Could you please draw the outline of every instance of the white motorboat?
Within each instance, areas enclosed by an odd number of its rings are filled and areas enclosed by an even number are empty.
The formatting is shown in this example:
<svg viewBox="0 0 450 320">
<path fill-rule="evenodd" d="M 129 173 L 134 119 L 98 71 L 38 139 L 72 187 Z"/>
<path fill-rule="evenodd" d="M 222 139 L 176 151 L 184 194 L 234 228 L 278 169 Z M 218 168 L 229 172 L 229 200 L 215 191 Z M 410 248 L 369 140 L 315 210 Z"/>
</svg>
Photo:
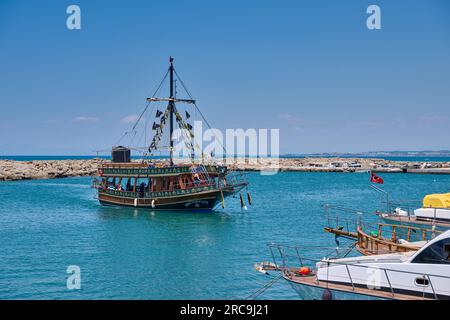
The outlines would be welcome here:
<svg viewBox="0 0 450 320">
<path fill-rule="evenodd" d="M 335 259 L 325 258 L 317 262 L 314 270 L 302 264 L 309 260 L 299 255 L 300 267 L 290 268 L 285 265 L 278 266 L 275 261 L 276 268 L 267 268 L 267 270 L 277 270 L 282 272 L 284 277 L 293 287 L 302 299 L 319 299 L 323 298 L 344 299 L 395 299 L 404 300 L 427 299 L 450 299 L 450 230 L 449 230 L 425 244 L 422 248 L 415 252 L 341 258 Z M 283 262 L 289 260 L 284 255 Z M 279 252 L 287 252 L 278 248 Z"/>
</svg>

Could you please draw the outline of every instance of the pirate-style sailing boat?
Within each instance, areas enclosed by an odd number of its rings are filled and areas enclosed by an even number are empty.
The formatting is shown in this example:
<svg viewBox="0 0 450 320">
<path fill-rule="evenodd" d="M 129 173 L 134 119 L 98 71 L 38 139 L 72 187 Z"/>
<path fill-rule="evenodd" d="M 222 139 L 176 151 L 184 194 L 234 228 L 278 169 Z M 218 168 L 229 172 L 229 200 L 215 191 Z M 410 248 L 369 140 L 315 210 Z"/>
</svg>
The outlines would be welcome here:
<svg viewBox="0 0 450 320">
<path fill-rule="evenodd" d="M 236 194 L 249 185 L 241 174 L 229 172 L 226 166 L 214 163 L 204 164 L 202 155 L 202 161 L 196 164 L 194 158 L 194 135 L 192 131 L 192 126 L 185 121 L 176 107 L 177 103 L 186 103 L 197 107 L 196 103 L 175 70 L 173 64 L 173 60 L 171 56 L 169 68 L 153 97 L 147 99 L 147 106 L 133 127 L 133 130 L 146 111 L 149 104 L 159 102 L 168 103 L 165 111 L 156 110 L 155 118 L 159 123 L 154 122 L 152 128 L 154 134 L 150 144 L 141 161 L 137 162 L 131 162 L 131 149 L 120 146 L 112 148 L 112 160 L 101 164 L 98 169 L 98 176 L 94 180 L 94 185 L 97 190 L 99 203 L 106 205 L 114 205 L 162 210 L 212 210 L 220 203 L 224 208 L 224 199 L 228 196 Z M 181 130 L 182 128 L 189 138 L 186 143 L 191 149 L 191 162 L 174 164 L 174 147 L 172 138 L 175 120 Z M 169 122 L 169 161 L 156 161 L 149 158 L 158 148 L 158 143 L 161 139 L 165 123 Z M 155 97 L 167 77 L 169 74 L 169 82 L 170 94 L 168 98 L 159 98 Z M 176 97 L 175 75 L 191 99 L 180 99 Z M 241 193 L 240 198 L 242 207 L 244 207 L 244 201 Z M 249 203 L 251 204 L 251 196 L 247 194 Z M 191 117 L 186 110 L 186 118 Z"/>
</svg>

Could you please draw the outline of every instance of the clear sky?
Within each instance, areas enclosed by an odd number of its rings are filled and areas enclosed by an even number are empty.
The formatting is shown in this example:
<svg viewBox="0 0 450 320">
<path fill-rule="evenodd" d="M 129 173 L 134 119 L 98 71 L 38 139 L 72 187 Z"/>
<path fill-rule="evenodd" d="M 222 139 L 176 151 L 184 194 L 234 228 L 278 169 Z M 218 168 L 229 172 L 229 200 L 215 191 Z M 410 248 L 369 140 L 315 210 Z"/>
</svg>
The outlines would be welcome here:
<svg viewBox="0 0 450 320">
<path fill-rule="evenodd" d="M 378 0 L 244 1 L 208 1 L 204 0 L 176 1 L 54 1 L 0 0 L 0 154 L 20 155 L 45 154 L 92 154 L 92 150 L 110 148 L 130 125 L 126 120 L 143 110 L 147 97 L 166 71 L 169 55 L 174 56 L 176 68 L 198 101 L 199 106 L 210 123 L 216 128 L 280 128 L 281 153 L 322 152 L 350 152 L 376 150 L 397 150 L 450 149 L 450 0 L 414 0 L 382 1 Z M 368 30 L 366 26 L 366 9 L 371 3 L 381 7 L 382 30 Z M 81 7 L 81 30 L 67 30 L 66 25 L 66 9 L 72 3 Z"/>
</svg>

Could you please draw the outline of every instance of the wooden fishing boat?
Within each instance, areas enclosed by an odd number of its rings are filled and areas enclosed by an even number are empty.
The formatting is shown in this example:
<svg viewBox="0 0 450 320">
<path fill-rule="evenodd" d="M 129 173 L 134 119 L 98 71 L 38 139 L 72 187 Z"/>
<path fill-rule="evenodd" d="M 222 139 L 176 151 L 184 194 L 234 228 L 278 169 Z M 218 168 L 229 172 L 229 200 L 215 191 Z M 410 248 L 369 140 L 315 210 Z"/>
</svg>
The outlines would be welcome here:
<svg viewBox="0 0 450 320">
<path fill-rule="evenodd" d="M 161 210 L 212 210 L 220 203 L 224 208 L 224 198 L 233 195 L 248 187 L 248 183 L 244 173 L 231 172 L 223 165 L 212 163 L 205 164 L 201 161 L 197 161 L 193 158 L 186 162 L 175 161 L 174 156 L 173 134 L 175 124 L 186 132 L 189 139 L 188 144 L 194 153 L 193 135 L 192 127 L 181 115 L 176 106 L 177 103 L 185 103 L 197 106 L 194 99 L 182 99 L 176 98 L 175 75 L 184 87 L 183 83 L 176 72 L 173 65 L 173 58 L 170 58 L 170 66 L 163 81 L 169 76 L 169 83 L 170 93 L 169 98 L 160 98 L 152 97 L 147 99 L 148 104 L 157 102 L 168 103 L 165 111 L 156 110 L 155 121 L 152 127 L 154 133 L 150 145 L 143 158 L 136 162 L 131 160 L 131 147 L 115 146 L 112 151 L 112 159 L 101 164 L 98 169 L 98 177 L 94 179 L 94 186 L 97 190 L 99 202 L 104 205 L 113 205 Z M 156 159 L 151 155 L 159 148 L 159 144 L 167 121 L 169 125 L 169 148 L 170 154 L 168 159 Z M 147 109 L 148 105 L 134 125 L 133 131 Z M 241 206 L 245 208 L 244 197 L 240 193 Z M 248 204 L 251 204 L 251 195 L 247 193 Z M 186 118 L 191 117 L 186 110 Z M 186 92 L 190 95 L 188 91 L 185 87 Z M 162 87 L 162 82 L 158 88 Z"/>
<path fill-rule="evenodd" d="M 338 237 L 343 237 L 356 240 L 356 248 L 362 255 L 375 255 L 388 253 L 416 251 L 429 241 L 441 233 L 442 232 L 430 229 L 380 223 L 378 224 L 377 232 L 365 232 L 362 227 L 358 224 L 356 232 L 349 231 L 341 227 L 325 227 L 324 230 Z M 389 238 L 382 235 L 386 233 L 386 228 L 389 234 Z M 420 239 L 416 240 L 418 236 Z"/>
</svg>

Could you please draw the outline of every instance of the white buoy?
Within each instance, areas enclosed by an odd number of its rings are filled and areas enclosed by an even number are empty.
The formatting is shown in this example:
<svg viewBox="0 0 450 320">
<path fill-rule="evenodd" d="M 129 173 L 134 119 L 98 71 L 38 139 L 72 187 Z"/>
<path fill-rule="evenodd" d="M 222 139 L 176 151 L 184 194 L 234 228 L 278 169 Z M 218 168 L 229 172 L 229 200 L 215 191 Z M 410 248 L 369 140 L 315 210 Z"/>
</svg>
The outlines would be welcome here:
<svg viewBox="0 0 450 320">
<path fill-rule="evenodd" d="M 155 200 L 153 199 L 151 203 L 152 208 L 155 208 Z"/>
</svg>

